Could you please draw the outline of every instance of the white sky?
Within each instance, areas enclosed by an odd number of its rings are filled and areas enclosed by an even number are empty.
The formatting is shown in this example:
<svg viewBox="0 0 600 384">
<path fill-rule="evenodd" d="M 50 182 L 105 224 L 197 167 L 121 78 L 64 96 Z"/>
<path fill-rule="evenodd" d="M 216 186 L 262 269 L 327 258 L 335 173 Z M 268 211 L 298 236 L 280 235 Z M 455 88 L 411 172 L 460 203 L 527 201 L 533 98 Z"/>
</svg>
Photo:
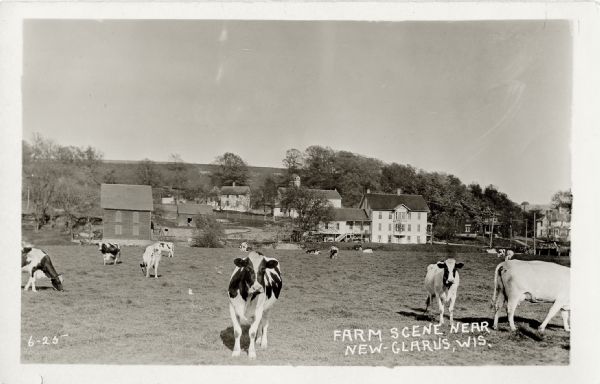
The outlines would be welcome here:
<svg viewBox="0 0 600 384">
<path fill-rule="evenodd" d="M 107 159 L 166 161 L 171 153 L 178 153 L 187 162 L 209 163 L 227 150 L 238 154 L 251 165 L 279 167 L 287 149 L 321 145 L 425 169 L 455 174 L 465 183 L 494 184 L 516 202 L 546 203 L 554 192 L 570 188 L 571 33 L 568 22 L 547 21 L 402 22 L 262 21 L 28 21 L 24 22 L 23 130 L 27 140 L 35 131 L 64 145 L 91 145 L 101 150 Z"/>
</svg>

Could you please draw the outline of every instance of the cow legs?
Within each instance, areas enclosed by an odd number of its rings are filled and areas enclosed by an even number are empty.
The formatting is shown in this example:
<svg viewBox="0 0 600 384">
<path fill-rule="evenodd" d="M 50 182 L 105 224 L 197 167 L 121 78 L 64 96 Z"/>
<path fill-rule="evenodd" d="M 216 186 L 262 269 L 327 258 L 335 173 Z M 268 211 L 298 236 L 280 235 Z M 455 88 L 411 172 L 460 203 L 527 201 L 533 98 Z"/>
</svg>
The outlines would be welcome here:
<svg viewBox="0 0 600 384">
<path fill-rule="evenodd" d="M 438 305 L 440 312 L 440 320 L 439 324 L 443 324 L 444 322 L 444 306 L 443 302 L 439 296 L 439 294 L 437 297 Z"/>
<path fill-rule="evenodd" d="M 542 332 L 544 331 L 546 327 L 549 322 L 558 312 L 561 307 L 562 302 L 561 304 L 558 300 L 556 300 L 551 307 L 546 317 L 542 323 L 538 328 L 539 331 Z"/>
<path fill-rule="evenodd" d="M 155 276 L 154 276 L 157 280 L 158 276 L 158 272 L 157 272 L 159 261 L 157 261 L 159 260 L 155 261 L 154 266 Z"/>
<path fill-rule="evenodd" d="M 563 324 L 565 331 L 570 332 L 569 320 L 570 310 L 562 308 L 561 309 L 561 315 L 563 320 Z"/>
<path fill-rule="evenodd" d="M 256 341 L 260 346 L 261 348 L 266 349 L 268 343 L 267 336 L 269 324 L 268 311 L 263 312 L 263 318 L 259 327 L 257 336 Z"/>
<path fill-rule="evenodd" d="M 449 307 L 449 316 L 450 324 L 453 324 L 453 315 L 454 307 L 456 299 L 456 294 L 453 294 L 450 300 Z"/>
<path fill-rule="evenodd" d="M 250 359 L 255 359 L 256 357 L 255 343 L 258 326 L 259 326 L 262 320 L 262 315 L 263 315 L 261 310 L 257 310 L 256 313 L 255 318 L 251 326 L 250 325 L 249 334 L 250 342 L 248 350 L 248 354 Z"/>
<path fill-rule="evenodd" d="M 509 298 L 508 302 L 507 303 L 507 310 L 510 329 L 513 331 L 516 331 L 516 327 L 514 323 L 514 314 L 518 305 L 522 299 L 522 296 L 519 296 L 515 298 Z"/>
<path fill-rule="evenodd" d="M 30 277 L 28 280 L 28 281 L 25 286 L 24 291 L 27 291 L 31 285 L 32 287 L 32 291 L 36 291 L 34 281 L 34 277 Z"/>
<path fill-rule="evenodd" d="M 493 329 L 497 330 L 498 328 L 498 324 L 500 313 L 505 302 L 505 298 L 503 293 L 501 291 L 498 295 L 494 304 L 495 311 L 494 318 Z"/>
<path fill-rule="evenodd" d="M 233 306 L 230 302 L 230 315 L 233 325 L 235 341 L 233 350 L 232 357 L 236 357 L 240 356 L 241 349 L 240 344 L 240 340 L 242 332 L 242 329 Z"/>
</svg>

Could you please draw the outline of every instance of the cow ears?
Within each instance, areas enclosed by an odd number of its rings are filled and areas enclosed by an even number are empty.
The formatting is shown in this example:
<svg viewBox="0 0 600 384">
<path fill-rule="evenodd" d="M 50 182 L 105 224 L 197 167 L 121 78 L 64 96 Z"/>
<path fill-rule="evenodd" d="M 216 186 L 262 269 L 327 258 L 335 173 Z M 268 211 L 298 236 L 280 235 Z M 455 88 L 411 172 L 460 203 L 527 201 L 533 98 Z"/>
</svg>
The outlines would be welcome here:
<svg viewBox="0 0 600 384">
<path fill-rule="evenodd" d="M 33 249 L 30 247 L 23 247 L 22 249 L 22 253 L 26 254 L 30 252 Z"/>
<path fill-rule="evenodd" d="M 455 269 L 461 269 L 464 265 L 464 263 L 460 262 L 459 262 L 455 264 Z"/>
<path fill-rule="evenodd" d="M 248 259 L 237 258 L 234 260 L 234 264 L 238 267 L 243 268 L 247 266 L 248 264 Z"/>
<path fill-rule="evenodd" d="M 445 268 L 445 263 L 443 262 L 437 262 L 437 264 L 438 268 L 443 269 Z"/>
<path fill-rule="evenodd" d="M 270 260 L 266 262 L 266 266 L 264 266 L 268 269 L 270 268 L 272 269 L 277 267 L 278 265 L 278 261 L 276 260 Z"/>
</svg>

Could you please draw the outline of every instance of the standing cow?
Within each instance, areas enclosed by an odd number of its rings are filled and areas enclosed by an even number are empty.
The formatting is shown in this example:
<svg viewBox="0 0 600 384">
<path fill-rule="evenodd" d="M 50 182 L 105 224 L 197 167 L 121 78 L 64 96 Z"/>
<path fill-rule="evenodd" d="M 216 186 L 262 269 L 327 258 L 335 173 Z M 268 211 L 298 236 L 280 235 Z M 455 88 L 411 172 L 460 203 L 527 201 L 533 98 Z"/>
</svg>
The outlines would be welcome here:
<svg viewBox="0 0 600 384">
<path fill-rule="evenodd" d="M 339 252 L 339 249 L 335 246 L 331 246 L 330 249 L 329 253 L 330 259 L 332 259 L 336 258 Z"/>
<path fill-rule="evenodd" d="M 238 258 L 234 259 L 235 268 L 230 279 L 228 292 L 230 302 L 229 306 L 231 319 L 233 324 L 235 340 L 232 356 L 236 357 L 241 354 L 240 339 L 242 331 L 241 324 L 250 324 L 249 333 L 250 342 L 248 353 L 250 359 L 256 358 L 255 341 L 263 348 L 267 348 L 267 334 L 269 323 L 268 315 L 271 308 L 279 297 L 282 287 L 282 278 L 278 260 L 266 257 L 260 253 L 252 251 L 244 258 Z"/>
<path fill-rule="evenodd" d="M 150 268 L 154 267 L 154 277 L 158 279 L 158 266 L 160 262 L 161 258 L 161 250 L 157 244 L 153 244 L 147 247 L 146 247 L 145 251 L 143 255 L 143 261 L 140 265 L 143 273 L 145 273 L 146 278 L 149 278 Z"/>
<path fill-rule="evenodd" d="M 37 292 L 35 284 L 36 279 L 47 277 L 51 279 L 51 282 L 54 288 L 59 291 L 63 291 L 63 287 L 62 285 L 63 279 L 62 274 L 58 274 L 52 263 L 48 254 L 43 250 L 27 246 L 22 247 L 22 270 L 27 270 L 29 278 L 24 289 L 26 292 L 30 285 L 33 292 Z"/>
<path fill-rule="evenodd" d="M 116 243 L 104 242 L 99 242 L 99 250 L 103 256 L 104 264 L 105 266 L 108 261 L 113 261 L 113 265 L 116 265 L 120 255 L 121 249 L 120 245 Z"/>
<path fill-rule="evenodd" d="M 160 241 L 161 242 L 156 242 L 154 245 L 159 248 L 161 252 L 166 252 L 168 253 L 168 257 L 171 258 L 174 256 L 174 245 L 172 242 L 168 242 Z"/>
<path fill-rule="evenodd" d="M 460 280 L 458 269 L 462 268 L 464 264 L 460 262 L 458 264 L 452 257 L 442 262 L 428 265 L 424 283 L 428 294 L 426 301 L 426 307 L 425 312 L 427 312 L 430 304 L 435 296 L 437 299 L 438 305 L 440 312 L 440 324 L 444 324 L 444 307 L 445 303 L 449 303 L 449 314 L 450 322 L 453 323 L 453 312 Z"/>
<path fill-rule="evenodd" d="M 570 312 L 570 268 L 553 263 L 540 261 L 507 260 L 496 267 L 494 278 L 494 292 L 492 301 L 495 308 L 494 323 L 493 328 L 497 330 L 500 311 L 506 301 L 508 318 L 511 330 L 515 331 L 514 314 L 517 307 L 521 301 L 525 300 L 535 303 L 540 302 L 553 303 L 546 317 L 538 329 L 542 333 L 549 322 L 560 309 L 563 320 L 564 330 L 570 331 L 568 320 Z"/>
</svg>

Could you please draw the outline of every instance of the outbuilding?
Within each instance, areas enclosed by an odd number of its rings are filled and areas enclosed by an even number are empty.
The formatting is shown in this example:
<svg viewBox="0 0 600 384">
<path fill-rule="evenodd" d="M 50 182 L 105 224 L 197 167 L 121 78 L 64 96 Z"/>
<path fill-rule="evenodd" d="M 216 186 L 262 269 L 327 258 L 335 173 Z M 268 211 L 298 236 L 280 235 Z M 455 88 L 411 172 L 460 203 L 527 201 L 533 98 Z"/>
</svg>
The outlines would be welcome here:
<svg viewBox="0 0 600 384">
<path fill-rule="evenodd" d="M 103 241 L 116 242 L 120 244 L 137 245 L 144 245 L 151 242 L 151 218 L 153 207 L 152 190 L 150 186 L 146 185 L 106 184 L 101 184 L 101 207 L 103 211 Z"/>
</svg>

